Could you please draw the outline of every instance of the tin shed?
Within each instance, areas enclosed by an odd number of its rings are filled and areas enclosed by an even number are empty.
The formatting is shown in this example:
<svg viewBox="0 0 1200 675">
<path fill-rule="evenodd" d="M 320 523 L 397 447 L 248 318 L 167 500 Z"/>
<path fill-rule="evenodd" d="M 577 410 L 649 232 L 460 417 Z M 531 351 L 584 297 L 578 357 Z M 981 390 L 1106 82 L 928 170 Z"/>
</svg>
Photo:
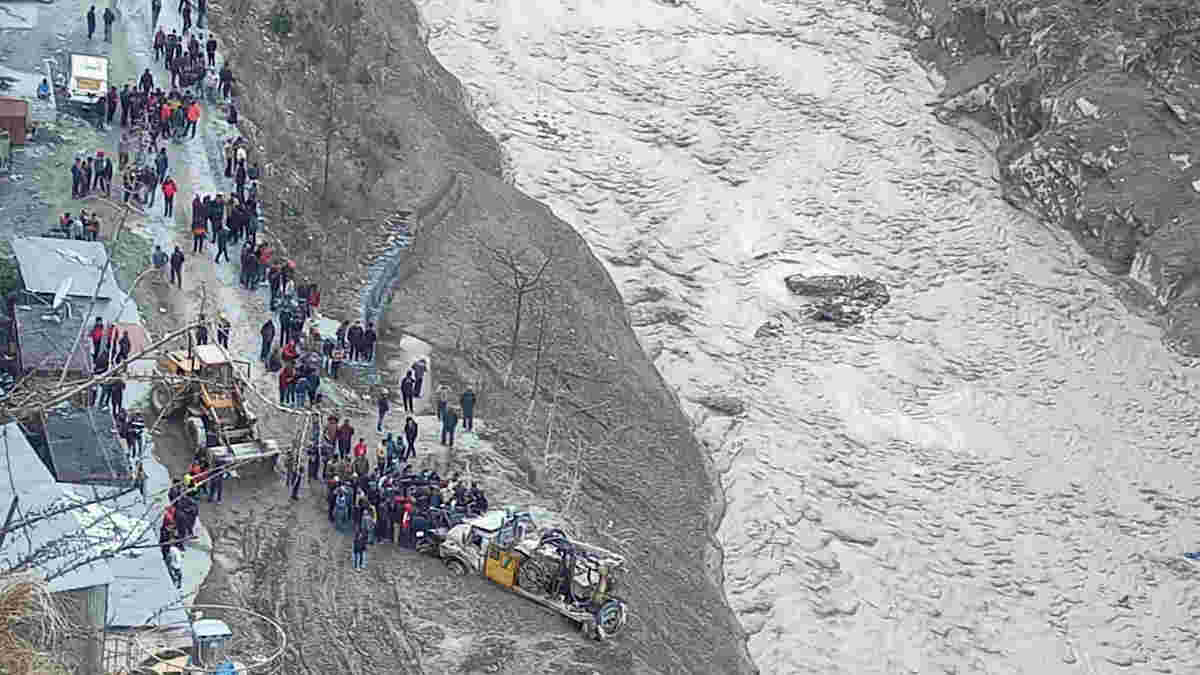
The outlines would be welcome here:
<svg viewBox="0 0 1200 675">
<path fill-rule="evenodd" d="M 25 144 L 27 130 L 32 126 L 29 102 L 22 98 L 0 97 L 0 129 L 8 131 L 10 142 L 13 146 L 21 146 Z"/>
</svg>

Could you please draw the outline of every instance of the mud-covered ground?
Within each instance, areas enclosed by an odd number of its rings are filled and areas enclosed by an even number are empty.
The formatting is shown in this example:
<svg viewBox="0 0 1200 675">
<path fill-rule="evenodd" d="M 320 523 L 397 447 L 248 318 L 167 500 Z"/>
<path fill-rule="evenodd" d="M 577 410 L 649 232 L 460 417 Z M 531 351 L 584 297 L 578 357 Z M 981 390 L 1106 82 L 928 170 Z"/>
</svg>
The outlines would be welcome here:
<svg viewBox="0 0 1200 675">
<path fill-rule="evenodd" d="M 1200 13 L 1191 0 L 1086 2 L 1079 0 L 1004 0 L 966 1 L 892 0 L 891 12 L 913 26 L 916 51 L 948 75 L 942 110 L 966 114 L 998 134 L 997 155 L 1014 202 L 1035 208 L 1043 217 L 1075 235 L 1085 249 L 1131 280 L 1130 300 L 1145 301 L 1164 315 L 1169 344 L 1190 356 L 1200 353 L 1200 290 L 1195 271 L 1200 255 L 1200 150 L 1195 133 L 1200 120 Z"/>
<path fill-rule="evenodd" d="M 227 486 L 223 505 L 202 505 L 201 518 L 213 537 L 214 567 L 198 601 L 242 605 L 283 621 L 290 646 L 276 667 L 282 673 L 371 672 L 750 672 L 741 632 L 724 604 L 715 575 L 720 566 L 710 529 L 718 507 L 710 477 L 674 399 L 640 349 L 611 281 L 580 238 L 539 204 L 517 193 L 499 177 L 503 163 L 496 145 L 469 117 L 456 83 L 426 52 L 415 10 L 407 2 L 371 8 L 357 28 L 370 51 L 377 105 L 346 109 L 334 145 L 331 197 L 319 199 L 317 83 L 310 57 L 297 57 L 297 38 L 276 36 L 265 27 L 270 3 L 211 4 L 222 59 L 230 57 L 240 83 L 241 133 L 250 139 L 267 175 L 261 190 L 268 217 L 264 234 L 297 261 L 302 275 L 323 284 L 325 316 L 358 319 L 372 290 L 399 283 L 381 328 L 380 363 L 402 367 L 411 357 L 402 351 L 402 330 L 432 344 L 433 375 L 427 384 L 476 382 L 484 439 L 465 437 L 459 451 L 437 462 L 480 475 L 494 503 L 528 505 L 582 536 L 628 555 L 631 567 L 621 591 L 634 612 L 628 633 L 608 645 L 583 640 L 572 625 L 479 579 L 452 579 L 437 561 L 384 546 L 372 548 L 366 572 L 350 570 L 349 541 L 328 525 L 322 492 L 305 487 L 298 502 L 288 499 L 276 474 L 249 472 Z M 205 311 L 225 310 L 235 324 L 230 352 L 251 356 L 257 352 L 257 330 L 267 316 L 263 293 L 238 289 L 235 264 L 212 264 L 212 247 L 204 257 L 188 257 L 181 291 L 151 278 L 134 292 L 152 333 L 159 334 Z M 113 257 L 136 267 L 153 243 L 190 249 L 187 225 L 192 195 L 230 191 L 217 154 L 222 139 L 237 132 L 224 121 L 224 108 L 208 106 L 197 139 L 169 146 L 170 170 L 180 186 L 174 218 L 164 219 L 158 206 L 131 225 L 138 238 L 123 239 Z M 26 153 L 27 173 L 50 172 L 37 186 L 17 181 L 4 185 L 4 205 L 20 215 L 9 231 L 34 233 L 67 202 L 70 156 L 116 142 L 64 117 L 57 142 Z M 67 1 L 41 11 L 37 28 L 23 32 L 20 56 L 31 69 L 47 54 L 68 53 L 82 42 L 84 6 Z M 551 258 L 544 289 L 524 302 L 525 322 L 511 374 L 507 360 L 515 310 L 513 294 L 497 282 L 497 251 L 518 251 L 524 263 Z M 121 5 L 113 50 L 113 81 L 120 85 L 148 65 L 158 79 L 164 71 L 150 62 L 148 4 Z M 373 430 L 366 381 L 395 382 L 400 372 L 351 372 L 328 396 L 358 429 Z M 188 456 L 176 420 L 155 437 L 158 458 L 174 471 L 183 471 Z M 258 405 L 264 437 L 290 438 L 298 419 L 262 400 Z M 407 240 L 388 218 L 407 209 L 424 218 L 407 253 Z M 257 387 L 269 400 L 275 392 L 273 375 L 256 372 Z M 175 4 L 167 2 L 160 23 L 178 26 Z M 376 264 L 385 253 L 404 256 L 383 271 Z M 532 406 L 528 400 L 536 362 L 540 387 Z M 452 191 L 439 191 L 456 172 L 462 176 Z"/>
</svg>

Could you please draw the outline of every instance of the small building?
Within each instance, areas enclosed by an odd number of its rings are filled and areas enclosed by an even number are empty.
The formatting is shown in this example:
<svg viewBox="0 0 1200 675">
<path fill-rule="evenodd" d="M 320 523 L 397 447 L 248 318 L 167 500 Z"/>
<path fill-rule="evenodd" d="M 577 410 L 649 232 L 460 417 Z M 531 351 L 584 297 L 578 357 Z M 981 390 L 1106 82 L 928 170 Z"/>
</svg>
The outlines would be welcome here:
<svg viewBox="0 0 1200 675">
<path fill-rule="evenodd" d="M 57 481 L 61 483 L 84 485 L 104 485 L 127 488 L 133 477 L 133 465 L 116 432 L 115 421 L 108 407 L 99 408 L 63 403 L 56 407 L 36 413 L 22 420 L 27 440 Z"/>
<path fill-rule="evenodd" d="M 0 569 L 34 571 L 50 581 L 48 585 L 59 610 L 76 630 L 63 637 L 61 643 L 42 646 L 68 658 L 70 672 L 76 675 L 99 675 L 102 671 L 103 644 L 110 586 L 114 581 L 114 575 L 102 553 L 106 536 L 111 539 L 111 533 L 89 533 L 80 512 L 72 510 L 47 518 L 30 527 L 0 537 Z M 0 481 L 0 507 L 15 518 L 78 502 L 78 497 L 64 489 L 42 463 L 17 423 L 11 422 L 0 427 L 0 442 L 5 450 L 0 456 L 0 470 L 7 478 Z"/>
<path fill-rule="evenodd" d="M 22 146 L 26 143 L 27 132 L 33 128 L 30 103 L 22 98 L 0 96 L 0 130 L 7 131 L 12 146 Z"/>
<path fill-rule="evenodd" d="M 124 305 L 122 293 L 109 273 L 101 280 L 101 273 L 109 259 L 103 243 L 40 237 L 21 237 L 13 240 L 12 245 L 25 290 L 10 305 L 14 350 L 20 374 L 39 373 L 59 375 L 65 367 L 69 377 L 82 377 L 92 374 L 92 344 L 86 335 L 80 337 L 80 324 L 88 331 L 93 320 L 98 317 L 107 325 L 115 320 L 120 331 L 129 332 L 132 344 L 131 353 L 137 353 L 146 343 L 145 332 L 137 323 L 119 321 L 121 312 L 136 312 L 132 304 Z"/>
</svg>

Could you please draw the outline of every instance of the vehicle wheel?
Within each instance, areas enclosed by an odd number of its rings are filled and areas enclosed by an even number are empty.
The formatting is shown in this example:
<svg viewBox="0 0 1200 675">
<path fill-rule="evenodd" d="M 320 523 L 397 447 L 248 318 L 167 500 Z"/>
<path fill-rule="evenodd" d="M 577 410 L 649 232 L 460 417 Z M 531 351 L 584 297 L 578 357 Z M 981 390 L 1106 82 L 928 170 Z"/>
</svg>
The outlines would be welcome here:
<svg viewBox="0 0 1200 675">
<path fill-rule="evenodd" d="M 446 560 L 446 565 L 451 574 L 455 576 L 466 576 L 468 570 L 466 565 L 458 559 L 451 558 Z"/>
<path fill-rule="evenodd" d="M 525 558 L 521 560 L 517 575 L 517 585 L 524 590 L 549 595 L 554 579 L 554 575 L 547 565 L 534 558 Z"/>
<path fill-rule="evenodd" d="M 618 599 L 614 598 L 605 603 L 595 613 L 595 619 L 594 632 L 597 640 L 606 640 L 618 634 L 625 626 L 628 618 L 625 603 Z"/>
<path fill-rule="evenodd" d="M 162 413 L 165 410 L 170 410 L 174 398 L 173 393 L 169 385 L 160 382 L 155 384 L 151 392 L 150 401 L 155 411 Z"/>
</svg>

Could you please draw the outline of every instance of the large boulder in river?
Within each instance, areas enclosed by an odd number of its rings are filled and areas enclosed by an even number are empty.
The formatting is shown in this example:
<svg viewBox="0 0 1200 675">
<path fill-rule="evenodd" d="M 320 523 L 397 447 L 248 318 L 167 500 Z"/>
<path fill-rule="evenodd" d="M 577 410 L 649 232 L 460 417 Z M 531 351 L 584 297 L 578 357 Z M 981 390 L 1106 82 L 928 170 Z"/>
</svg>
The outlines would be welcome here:
<svg viewBox="0 0 1200 675">
<path fill-rule="evenodd" d="M 813 298 L 813 318 L 830 321 L 844 326 L 860 323 L 891 300 L 885 285 L 877 281 L 857 275 L 796 275 L 786 277 L 785 282 L 792 294 Z"/>
</svg>

